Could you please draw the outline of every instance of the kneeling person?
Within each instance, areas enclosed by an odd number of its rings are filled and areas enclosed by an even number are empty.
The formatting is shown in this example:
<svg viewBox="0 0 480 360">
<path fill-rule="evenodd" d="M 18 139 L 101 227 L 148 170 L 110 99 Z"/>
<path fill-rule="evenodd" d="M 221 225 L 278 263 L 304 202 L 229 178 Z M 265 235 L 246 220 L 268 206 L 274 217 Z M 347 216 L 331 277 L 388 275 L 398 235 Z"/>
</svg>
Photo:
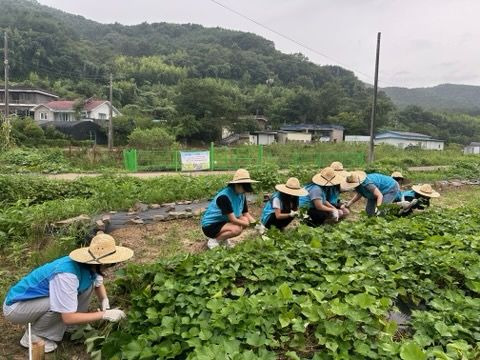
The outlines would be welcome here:
<svg viewBox="0 0 480 360">
<path fill-rule="evenodd" d="M 298 179 L 292 177 L 284 184 L 279 184 L 275 186 L 276 191 L 272 196 L 270 200 L 265 204 L 262 214 L 261 222 L 268 229 L 274 226 L 281 230 L 288 226 L 298 214 L 299 197 L 308 195 L 307 191 L 301 187 Z"/>
<path fill-rule="evenodd" d="M 84 324 L 99 320 L 118 321 L 125 317 L 125 313 L 118 309 L 110 309 L 109 301 L 103 282 L 102 269 L 112 265 L 130 259 L 133 255 L 133 251 L 127 247 L 116 246 L 114 238 L 109 235 L 101 233 L 93 238 L 89 247 L 74 250 L 69 256 L 62 257 L 35 269 L 9 289 L 3 307 L 3 311 L 5 319 L 15 324 L 25 325 L 31 322 L 32 341 L 45 340 L 45 352 L 54 351 L 57 347 L 56 342 L 61 341 L 68 325 Z M 90 300 L 94 292 L 102 306 L 102 311 L 88 312 Z M 28 348 L 28 333 L 26 332 L 20 342 L 21 345 Z"/>
<path fill-rule="evenodd" d="M 307 222 L 309 226 L 318 226 L 323 224 L 326 220 L 330 219 L 336 222 L 347 214 L 337 208 L 328 201 L 327 196 L 327 192 L 329 192 L 329 188 L 339 186 L 344 182 L 343 176 L 339 175 L 332 168 L 328 167 L 323 169 L 320 173 L 316 175 L 312 178 L 312 182 L 306 185 L 305 188 L 309 194 L 300 198 L 300 207 L 308 209 L 309 220 Z"/>
<path fill-rule="evenodd" d="M 250 224 L 255 223 L 255 219 L 249 214 L 247 202 L 245 194 L 253 191 L 251 184 L 258 182 L 251 179 L 248 171 L 244 169 L 238 169 L 235 174 L 233 180 L 228 183 L 228 186 L 219 191 L 209 205 L 201 220 L 202 230 L 208 239 L 207 246 L 211 249 L 217 247 L 220 241 L 224 241 L 233 237 L 240 235 Z"/>
</svg>

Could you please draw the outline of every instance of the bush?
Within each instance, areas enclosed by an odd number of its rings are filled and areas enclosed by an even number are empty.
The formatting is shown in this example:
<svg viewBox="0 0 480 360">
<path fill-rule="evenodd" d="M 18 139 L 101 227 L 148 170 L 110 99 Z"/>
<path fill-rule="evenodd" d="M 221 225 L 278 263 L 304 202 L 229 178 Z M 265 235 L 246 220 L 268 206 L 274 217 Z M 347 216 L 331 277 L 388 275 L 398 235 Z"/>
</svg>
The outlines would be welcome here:
<svg viewBox="0 0 480 360">
<path fill-rule="evenodd" d="M 168 147 L 172 146 L 175 142 L 175 137 L 167 132 L 165 129 L 158 127 L 150 129 L 141 129 L 137 128 L 128 136 L 129 142 L 129 146 L 140 149 L 156 149 Z"/>
</svg>

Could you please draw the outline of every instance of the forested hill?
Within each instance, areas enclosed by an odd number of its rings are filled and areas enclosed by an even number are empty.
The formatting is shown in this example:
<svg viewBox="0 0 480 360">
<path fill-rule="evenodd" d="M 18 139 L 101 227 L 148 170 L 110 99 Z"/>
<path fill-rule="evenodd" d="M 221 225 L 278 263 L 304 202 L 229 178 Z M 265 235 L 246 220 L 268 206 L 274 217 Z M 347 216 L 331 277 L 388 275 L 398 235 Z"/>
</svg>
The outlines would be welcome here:
<svg viewBox="0 0 480 360">
<path fill-rule="evenodd" d="M 389 87 L 383 89 L 396 105 L 403 107 L 410 105 L 414 105 L 421 106 L 427 109 L 455 112 L 462 112 L 474 114 L 480 114 L 480 86 L 476 86 L 449 84 L 444 84 L 433 87 L 421 88 L 412 88 L 412 89 L 397 87 Z"/>
<path fill-rule="evenodd" d="M 9 29 L 11 74 L 13 81 L 48 87 L 63 97 L 94 96 L 105 96 L 108 73 L 114 72 L 114 99 L 117 106 L 136 110 L 137 114 L 168 120 L 180 135 L 190 136 L 189 132 L 198 132 L 198 138 L 210 138 L 213 134 L 204 134 L 205 124 L 218 134 L 219 125 L 223 122 L 239 127 L 252 125 L 233 122 L 240 115 L 260 113 L 269 117 L 273 126 L 287 122 L 342 123 L 353 133 L 367 133 L 371 91 L 349 71 L 337 66 L 318 66 L 300 54 L 285 54 L 275 49 L 273 42 L 254 34 L 190 24 L 180 25 L 164 23 L 142 24 L 131 26 L 99 23 L 27 0 L 0 0 L 0 29 Z M 392 106 L 388 98 L 382 96 L 380 100 L 380 124 Z M 179 121 L 189 115 L 191 122 Z"/>
</svg>

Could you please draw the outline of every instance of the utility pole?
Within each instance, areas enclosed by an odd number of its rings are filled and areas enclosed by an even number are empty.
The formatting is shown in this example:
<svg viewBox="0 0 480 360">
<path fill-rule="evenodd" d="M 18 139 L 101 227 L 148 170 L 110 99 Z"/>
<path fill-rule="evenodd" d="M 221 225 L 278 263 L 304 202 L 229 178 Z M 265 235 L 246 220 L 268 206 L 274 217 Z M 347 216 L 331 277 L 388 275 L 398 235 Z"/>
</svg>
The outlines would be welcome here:
<svg viewBox="0 0 480 360">
<path fill-rule="evenodd" d="M 370 142 L 369 147 L 368 162 L 370 163 L 374 161 L 374 147 L 375 127 L 376 111 L 377 103 L 378 81 L 379 65 L 380 47 L 381 33 L 378 31 L 377 38 L 376 58 L 375 69 L 374 87 L 373 100 L 371 117 L 370 128 Z"/>
<path fill-rule="evenodd" d="M 113 145 L 113 76 L 114 75 L 110 74 L 109 99 L 110 98 L 109 114 L 108 131 L 108 149 L 112 151 Z"/>
<path fill-rule="evenodd" d="M 8 124 L 9 114 L 9 83 L 8 85 L 9 79 L 9 73 L 8 52 L 8 38 L 7 33 L 5 30 L 4 37 L 4 69 L 5 73 L 4 78 L 5 82 L 4 86 L 5 108 L 5 120 Z"/>
</svg>

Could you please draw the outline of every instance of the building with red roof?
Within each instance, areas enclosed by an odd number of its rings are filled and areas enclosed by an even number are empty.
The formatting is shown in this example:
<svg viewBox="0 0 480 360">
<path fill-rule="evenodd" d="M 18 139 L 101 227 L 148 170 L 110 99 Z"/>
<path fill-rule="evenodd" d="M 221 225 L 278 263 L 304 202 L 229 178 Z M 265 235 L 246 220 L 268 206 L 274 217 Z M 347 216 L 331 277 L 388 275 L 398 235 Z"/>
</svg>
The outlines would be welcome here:
<svg viewBox="0 0 480 360">
<path fill-rule="evenodd" d="M 51 101 L 47 103 L 38 105 L 32 108 L 31 111 L 34 112 L 34 119 L 39 123 L 54 121 L 55 122 L 76 121 L 87 120 L 85 121 L 105 122 L 109 120 L 110 102 L 105 100 L 90 98 L 79 105 L 78 101 L 66 100 L 61 100 Z M 112 107 L 113 118 L 122 114 L 114 107 Z"/>
</svg>

